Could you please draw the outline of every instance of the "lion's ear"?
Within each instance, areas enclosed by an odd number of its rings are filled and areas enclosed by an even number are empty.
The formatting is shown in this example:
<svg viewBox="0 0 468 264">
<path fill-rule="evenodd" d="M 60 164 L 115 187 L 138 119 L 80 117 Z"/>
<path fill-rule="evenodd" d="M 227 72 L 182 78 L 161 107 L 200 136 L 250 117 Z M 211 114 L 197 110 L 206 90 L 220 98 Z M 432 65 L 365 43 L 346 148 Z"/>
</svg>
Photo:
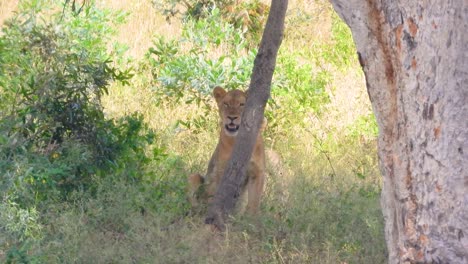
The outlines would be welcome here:
<svg viewBox="0 0 468 264">
<path fill-rule="evenodd" d="M 215 87 L 213 91 L 213 95 L 217 102 L 218 102 L 225 96 L 226 92 L 222 87 L 218 86 L 216 87 Z"/>
</svg>

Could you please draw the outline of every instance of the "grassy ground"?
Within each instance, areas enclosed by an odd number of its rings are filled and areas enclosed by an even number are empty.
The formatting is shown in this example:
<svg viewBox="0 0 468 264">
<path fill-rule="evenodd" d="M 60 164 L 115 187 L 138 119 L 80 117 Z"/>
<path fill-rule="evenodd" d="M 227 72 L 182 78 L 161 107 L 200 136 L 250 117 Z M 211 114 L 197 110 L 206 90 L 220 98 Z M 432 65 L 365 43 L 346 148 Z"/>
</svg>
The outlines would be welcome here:
<svg viewBox="0 0 468 264">
<path fill-rule="evenodd" d="M 97 191 L 91 194 L 85 190 L 77 190 L 70 194 L 66 202 L 49 202 L 35 220 L 40 234 L 32 243 L 16 243 L 0 238 L 0 262 L 13 259 L 39 263 L 386 263 L 386 255 L 382 219 L 379 202 L 381 183 L 376 154 L 376 133 L 362 73 L 354 55 L 346 62 L 325 50 L 321 56 L 313 53 L 332 43 L 336 18 L 328 3 L 323 1 L 291 1 L 287 19 L 287 29 L 279 61 L 285 61 L 294 55 L 295 67 L 312 64 L 312 73 L 327 72 L 325 90 L 329 100 L 318 113 L 297 102 L 300 97 L 274 92 L 268 115 L 270 126 L 265 133 L 268 157 L 268 179 L 260 215 L 256 218 L 234 215 L 225 234 L 213 234 L 203 225 L 204 215 L 184 215 L 190 209 L 184 196 L 185 180 L 189 173 L 204 171 L 216 143 L 217 132 L 215 111 L 207 115 L 204 129 L 189 129 L 180 125 L 177 120 L 191 120 L 205 114 L 205 107 L 169 101 L 161 102 L 155 97 L 152 85 L 152 75 L 139 66 L 152 42 L 154 34 L 175 37 L 181 35 L 181 24 L 176 19 L 169 23 L 155 11 L 150 1 L 134 1 L 108 0 L 99 2 L 101 6 L 129 11 L 128 21 L 119 28 L 115 40 L 128 46 L 127 57 L 137 70 L 129 86 L 114 84 L 103 101 L 106 115 L 110 117 L 124 116 L 134 112 L 142 113 L 149 126 L 157 132 L 156 149 L 161 148 L 165 154 L 156 156 L 145 168 L 145 185 L 118 180 L 121 175 L 117 171 L 112 178 L 96 179 Z M 15 1 L 0 0 L 0 25 L 15 7 Z"/>
</svg>

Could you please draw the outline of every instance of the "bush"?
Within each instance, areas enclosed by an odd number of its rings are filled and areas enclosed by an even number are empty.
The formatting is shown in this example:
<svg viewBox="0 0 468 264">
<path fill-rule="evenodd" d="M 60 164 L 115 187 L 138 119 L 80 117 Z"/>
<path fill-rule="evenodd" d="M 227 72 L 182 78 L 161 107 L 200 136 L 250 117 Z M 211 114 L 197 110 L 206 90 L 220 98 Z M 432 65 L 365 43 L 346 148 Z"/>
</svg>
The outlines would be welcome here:
<svg viewBox="0 0 468 264">
<path fill-rule="evenodd" d="M 186 22 L 183 27 L 182 38 L 167 40 L 163 37 L 157 37 L 147 55 L 155 81 L 155 91 L 162 95 L 172 96 L 178 99 L 185 97 L 189 103 L 195 100 L 198 104 L 207 98 L 211 93 L 212 88 L 218 84 L 228 88 L 246 87 L 250 79 L 250 74 L 254 57 L 254 53 L 247 50 L 247 41 L 241 31 L 230 24 L 223 21 L 218 9 L 214 9 L 209 18 Z M 216 50 L 223 50 L 222 54 L 213 56 Z"/>
<path fill-rule="evenodd" d="M 332 64 L 339 69 L 343 70 L 349 68 L 356 59 L 356 49 L 353 40 L 352 36 L 351 31 L 347 25 L 340 19 L 336 13 L 332 13 L 332 43 L 327 45 L 323 46 L 323 55 L 327 62 Z"/>
<path fill-rule="evenodd" d="M 94 140 L 96 128 L 104 118 L 100 98 L 106 92 L 109 81 L 116 80 L 127 82 L 130 76 L 128 71 L 121 72 L 111 64 L 110 56 L 106 52 L 106 43 L 102 41 L 100 35 L 104 38 L 112 32 L 109 28 L 109 20 L 103 19 L 103 14 L 88 6 L 81 15 L 57 14 L 49 21 L 42 20 L 40 13 L 21 13 L 9 22 L 0 41 L 2 62 L 0 82 L 3 91 L 2 96 L 5 108 L 3 118 L 14 123 L 10 129 L 28 143 L 33 143 L 39 148 L 45 149 L 52 144 L 60 144 L 66 138 L 74 138 L 89 144 Z"/>
<path fill-rule="evenodd" d="M 156 9 L 164 15 L 169 19 L 178 15 L 182 15 L 184 19 L 185 18 L 189 18 L 196 19 L 205 18 L 209 16 L 211 11 L 216 8 L 222 8 L 233 4 L 235 2 L 232 0 L 204 0 L 200 1 L 194 0 L 183 1 L 179 0 L 153 0 L 152 2 Z"/>
<path fill-rule="evenodd" d="M 166 18 L 168 20 L 174 17 L 181 15 L 184 21 L 208 19 L 213 16 L 213 11 L 219 12 L 223 21 L 226 22 L 245 33 L 246 37 L 255 43 L 259 41 L 263 31 L 263 27 L 266 21 L 269 10 L 270 7 L 258 0 L 245 1 L 223 0 L 165 0 L 152 0 L 153 4 L 159 12 L 161 12 Z"/>
<path fill-rule="evenodd" d="M 118 119 L 105 119 L 100 97 L 107 93 L 110 82 L 117 80 L 127 85 L 132 75 L 130 70 L 121 70 L 113 64 L 111 58 L 118 55 L 107 52 L 107 44 L 104 40 L 114 33 L 114 24 L 123 22 L 124 14 L 97 9 L 91 5 L 84 6 L 81 12 L 67 8 L 46 18 L 44 14 L 57 7 L 52 4 L 43 5 L 33 1 L 23 3 L 20 11 L 6 26 L 0 39 L 0 139 L 2 143 L 0 147 L 0 171 L 10 177 L 1 178 L 2 190 L 20 192 L 25 195 L 18 198 L 25 204 L 33 203 L 55 196 L 55 188 L 64 194 L 76 188 L 91 188 L 94 175 L 106 176 L 107 172 L 125 169 L 135 171 L 125 174 L 135 178 L 140 178 L 140 167 L 149 160 L 145 154 L 146 146 L 152 142 L 155 134 L 148 129 L 141 115 L 136 114 Z"/>
<path fill-rule="evenodd" d="M 114 25 L 123 21 L 124 14 L 97 9 L 91 5 L 84 6 L 81 12 L 69 7 L 60 8 L 52 2 L 24 1 L 16 17 L 7 22 L 0 37 L 0 234 L 0 252 L 5 253 L 7 263 L 44 262 L 38 260 L 35 249 L 43 239 L 43 228 L 45 221 L 41 217 L 56 204 L 73 199 L 73 193 L 80 192 L 90 196 L 97 195 L 102 180 L 127 182 L 144 181 L 144 169 L 151 159 L 165 154 L 158 149 L 153 152 L 153 157 L 147 155 L 147 149 L 156 136 L 145 122 L 141 114 L 134 114 L 116 119 L 109 119 L 105 117 L 100 97 L 107 93 L 111 82 L 118 81 L 127 85 L 132 75 L 130 70 L 121 70 L 113 63 L 111 58 L 119 60 L 118 55 L 107 52 L 108 43 L 104 40 L 114 33 Z M 59 13 L 52 10 L 64 10 Z"/>
</svg>

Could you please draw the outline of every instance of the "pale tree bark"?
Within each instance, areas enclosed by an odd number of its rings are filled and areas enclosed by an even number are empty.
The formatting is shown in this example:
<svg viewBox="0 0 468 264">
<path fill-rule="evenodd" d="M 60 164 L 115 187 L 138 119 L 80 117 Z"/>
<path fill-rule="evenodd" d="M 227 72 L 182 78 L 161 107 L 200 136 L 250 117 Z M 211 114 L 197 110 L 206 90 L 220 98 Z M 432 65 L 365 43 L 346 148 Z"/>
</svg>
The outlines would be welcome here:
<svg viewBox="0 0 468 264">
<path fill-rule="evenodd" d="M 225 217 L 233 211 L 240 195 L 241 184 L 245 182 L 247 166 L 252 154 L 253 149 L 264 117 L 264 111 L 270 92 L 273 73 L 275 68 L 277 53 L 282 40 L 284 29 L 284 22 L 287 8 L 288 0 L 272 0 L 270 11 L 256 58 L 255 57 L 254 65 L 245 108 L 242 117 L 241 125 L 231 157 L 226 167 L 223 177 L 212 202 L 209 206 L 207 216 L 205 220 L 206 224 L 214 225 L 218 230 L 224 230 L 225 226 Z"/>
<path fill-rule="evenodd" d="M 358 53 L 360 62 L 365 74 L 368 92 L 380 130 L 378 151 L 381 170 L 384 180 L 381 202 L 385 221 L 386 240 L 389 251 L 389 263 L 468 263 L 468 0 L 438 0 L 418 1 L 396 0 L 332 0 L 335 9 L 351 29 Z"/>
</svg>

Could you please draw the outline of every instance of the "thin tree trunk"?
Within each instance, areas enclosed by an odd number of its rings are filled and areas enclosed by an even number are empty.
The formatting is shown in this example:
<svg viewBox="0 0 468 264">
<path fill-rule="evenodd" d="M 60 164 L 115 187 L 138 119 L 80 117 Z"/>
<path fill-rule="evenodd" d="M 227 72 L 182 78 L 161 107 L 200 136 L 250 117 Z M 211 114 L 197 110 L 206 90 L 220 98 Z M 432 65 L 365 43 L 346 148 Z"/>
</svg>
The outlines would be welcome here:
<svg viewBox="0 0 468 264">
<path fill-rule="evenodd" d="M 245 179 L 247 166 L 252 154 L 253 148 L 263 120 L 265 106 L 270 94 L 271 83 L 276 61 L 277 53 L 283 37 L 285 15 L 287 8 L 288 0 L 272 0 L 271 8 L 262 38 L 257 56 L 255 60 L 245 109 L 242 116 L 242 121 L 230 161 L 227 166 L 222 179 L 212 203 L 209 206 L 207 215 L 205 222 L 214 226 L 220 230 L 224 230 L 225 226 L 225 216 L 232 212 L 240 195 L 240 188 Z"/>
<path fill-rule="evenodd" d="M 440 0 L 418 1 L 396 0 L 332 0 L 335 9 L 350 27 L 357 47 L 360 62 L 365 74 L 368 92 L 379 127 L 379 159 L 384 181 L 381 204 L 385 221 L 386 240 L 389 251 L 389 263 L 468 263 L 468 2 L 464 0 Z"/>
</svg>

